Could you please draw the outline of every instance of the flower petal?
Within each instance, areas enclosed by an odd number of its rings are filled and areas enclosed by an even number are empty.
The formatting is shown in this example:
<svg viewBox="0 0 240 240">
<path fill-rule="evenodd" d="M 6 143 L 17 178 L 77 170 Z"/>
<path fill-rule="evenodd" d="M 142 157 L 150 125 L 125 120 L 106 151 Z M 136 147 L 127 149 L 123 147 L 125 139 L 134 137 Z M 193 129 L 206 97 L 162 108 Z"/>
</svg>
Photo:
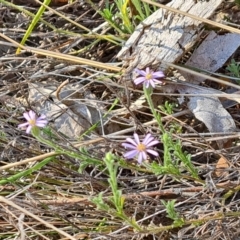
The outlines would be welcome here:
<svg viewBox="0 0 240 240">
<path fill-rule="evenodd" d="M 163 82 L 159 80 L 156 79 L 152 80 L 156 83 L 154 84 L 163 84 Z"/>
<path fill-rule="evenodd" d="M 45 123 L 38 122 L 34 125 L 40 127 L 45 127 L 46 125 L 46 123 Z"/>
<path fill-rule="evenodd" d="M 137 160 L 139 164 L 141 164 L 143 160 L 143 152 L 141 152 L 140 154 L 139 152 L 138 159 Z"/>
<path fill-rule="evenodd" d="M 128 158 L 133 158 L 139 153 L 138 150 L 132 150 L 127 152 L 123 155 L 124 157 L 130 159 Z"/>
<path fill-rule="evenodd" d="M 157 71 L 159 72 L 153 72 L 152 75 L 153 78 L 161 78 L 165 77 L 164 73 L 161 71 Z"/>
<path fill-rule="evenodd" d="M 157 140 L 155 140 L 150 142 L 146 145 L 147 147 L 147 148 L 158 144 L 160 142 Z"/>
<path fill-rule="evenodd" d="M 139 145 L 132 139 L 130 138 L 127 138 L 126 141 L 129 142 L 135 146 Z"/>
<path fill-rule="evenodd" d="M 158 152 L 154 150 L 150 149 L 145 150 L 152 155 L 157 156 L 159 156 Z"/>
<path fill-rule="evenodd" d="M 146 160 L 147 159 L 147 155 L 145 151 L 142 152 L 143 160 Z"/>
<path fill-rule="evenodd" d="M 144 152 L 140 152 L 138 156 L 138 160 L 137 160 L 139 164 L 143 163 L 141 162 L 147 159 L 147 156 L 145 152 L 143 151 Z"/>
<path fill-rule="evenodd" d="M 144 82 L 146 88 L 149 88 L 149 82 L 151 81 L 148 80 Z"/>
<path fill-rule="evenodd" d="M 31 131 L 32 127 L 33 126 L 29 125 L 26 130 L 26 132 L 28 135 Z"/>
<path fill-rule="evenodd" d="M 149 132 L 145 137 L 142 143 L 146 145 L 154 139 L 154 138 Z"/>
<path fill-rule="evenodd" d="M 154 80 L 150 79 L 152 80 L 149 80 L 150 85 L 154 88 L 155 88 L 155 85 Z"/>
<path fill-rule="evenodd" d="M 43 119 L 39 119 L 39 117 L 36 121 L 36 125 L 41 124 L 43 124 L 45 127 L 47 125 L 48 121 Z"/>
<path fill-rule="evenodd" d="M 42 115 L 38 117 L 38 120 L 42 120 L 46 119 L 46 117 L 43 113 Z"/>
<path fill-rule="evenodd" d="M 135 141 L 137 144 L 137 145 L 141 143 L 140 142 L 139 137 L 137 133 L 134 133 L 134 137 Z"/>
<path fill-rule="evenodd" d="M 26 113 L 23 113 L 24 118 L 28 121 L 32 119 L 31 118 L 29 114 L 29 112 L 24 112 Z"/>
<path fill-rule="evenodd" d="M 18 128 L 25 128 L 30 124 L 27 122 L 25 123 L 20 124 L 19 123 Z"/>
<path fill-rule="evenodd" d="M 146 76 L 146 71 L 142 70 L 136 68 L 135 70 L 139 75 Z"/>
<path fill-rule="evenodd" d="M 29 112 L 29 116 L 31 120 L 35 120 L 37 117 L 36 118 L 36 113 L 34 111 L 30 110 Z"/>
<path fill-rule="evenodd" d="M 149 67 L 148 66 L 146 69 L 146 74 L 152 73 L 151 72 Z"/>
<path fill-rule="evenodd" d="M 147 80 L 146 79 L 145 77 L 139 77 L 135 79 L 134 82 L 136 85 L 137 85 Z"/>
<path fill-rule="evenodd" d="M 126 148 L 133 149 L 137 150 L 136 149 L 136 146 L 135 146 L 131 144 L 126 143 L 122 143 L 122 146 Z"/>
<path fill-rule="evenodd" d="M 40 117 L 36 119 L 36 123 L 38 121 L 44 122 L 48 122 L 48 120 L 44 118 L 40 118 Z"/>
</svg>

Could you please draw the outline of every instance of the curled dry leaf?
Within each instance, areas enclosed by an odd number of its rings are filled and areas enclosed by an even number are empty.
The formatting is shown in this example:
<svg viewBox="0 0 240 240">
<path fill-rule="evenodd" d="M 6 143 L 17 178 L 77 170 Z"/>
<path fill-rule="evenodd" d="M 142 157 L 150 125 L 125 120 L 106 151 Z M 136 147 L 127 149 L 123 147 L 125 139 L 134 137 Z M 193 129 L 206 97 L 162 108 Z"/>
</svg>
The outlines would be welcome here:
<svg viewBox="0 0 240 240">
<path fill-rule="evenodd" d="M 229 173 L 226 169 L 228 169 L 230 165 L 228 160 L 223 156 L 221 156 L 218 161 L 216 165 L 216 168 L 215 172 L 214 172 L 217 177 L 227 177 Z"/>
<path fill-rule="evenodd" d="M 169 92 L 174 91 L 178 91 L 182 96 L 179 100 L 180 104 L 184 99 L 184 95 L 187 94 L 196 95 L 194 96 L 188 97 L 188 101 L 187 105 L 190 111 L 194 114 L 196 118 L 204 123 L 210 132 L 216 132 L 227 133 L 236 131 L 236 126 L 234 121 L 232 117 L 229 113 L 223 106 L 220 100 L 216 97 L 214 97 L 214 94 L 222 94 L 222 92 L 218 90 L 213 89 L 195 85 L 187 82 L 181 81 L 175 81 L 177 82 L 167 84 L 163 89 Z M 227 138 L 224 140 L 217 140 L 217 145 L 218 143 L 219 148 L 225 147 L 226 143 L 230 143 Z M 207 94 L 211 96 L 199 96 L 203 94 Z"/>
<path fill-rule="evenodd" d="M 84 92 L 83 90 L 81 90 L 83 86 L 80 84 L 70 84 L 66 86 L 60 91 L 59 95 L 60 99 L 58 100 L 55 94 L 59 83 L 55 82 L 50 85 L 43 83 L 29 83 L 29 100 L 30 104 L 36 108 L 39 113 L 46 115 L 49 120 L 53 120 L 53 127 L 57 130 L 70 138 L 75 138 L 84 132 L 93 124 L 99 121 L 99 110 L 97 110 L 97 106 L 91 101 L 95 96 L 89 92 L 85 91 L 85 94 L 81 94 Z"/>
<path fill-rule="evenodd" d="M 238 48 L 240 45 L 240 35 L 231 33 L 219 36 L 214 32 L 212 31 L 209 35 L 195 51 L 187 62 L 186 65 L 203 69 L 210 72 L 214 72 L 218 70 L 231 56 Z M 207 91 L 196 91 L 192 92 L 189 88 L 185 87 L 185 89 L 181 88 L 181 93 L 185 94 L 190 92 L 196 94 L 196 97 L 190 97 L 188 105 L 189 109 L 194 113 L 195 117 L 202 121 L 206 125 L 210 132 L 233 132 L 237 129 L 234 121 L 231 116 L 224 108 L 220 100 L 216 97 L 202 97 L 197 95 L 201 93 L 207 93 Z M 186 81 L 196 84 L 199 84 L 206 79 L 201 77 L 181 71 L 181 74 L 185 77 Z M 223 147 L 227 140 L 220 140 L 216 141 L 221 149 Z M 235 98 L 236 101 L 239 101 L 240 99 Z"/>
<path fill-rule="evenodd" d="M 60 92 L 59 95 L 59 100 L 72 111 L 72 112 L 81 117 L 81 123 L 85 131 L 94 124 L 98 122 L 100 119 L 99 111 L 96 109 L 101 109 L 101 107 L 97 104 L 95 100 L 97 100 L 95 95 L 90 92 L 91 91 L 86 90 L 84 86 L 78 83 L 73 83 L 75 84 L 69 84 L 63 87 Z"/>
<path fill-rule="evenodd" d="M 202 69 L 206 71 L 215 72 L 225 64 L 225 63 L 232 55 L 238 48 L 240 45 L 240 34 L 230 33 L 223 35 L 218 35 L 213 31 L 211 31 L 205 40 L 201 44 L 198 48 L 196 48 L 191 56 L 185 65 Z M 206 79 L 186 72 L 180 71 L 181 73 L 188 82 L 196 84 L 199 84 Z"/>
</svg>

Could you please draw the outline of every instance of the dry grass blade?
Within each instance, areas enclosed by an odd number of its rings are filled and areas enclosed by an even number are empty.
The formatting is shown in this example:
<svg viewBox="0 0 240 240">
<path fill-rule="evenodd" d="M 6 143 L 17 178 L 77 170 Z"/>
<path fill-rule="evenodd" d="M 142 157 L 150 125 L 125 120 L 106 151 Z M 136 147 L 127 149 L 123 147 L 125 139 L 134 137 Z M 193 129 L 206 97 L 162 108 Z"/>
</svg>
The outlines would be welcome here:
<svg viewBox="0 0 240 240">
<path fill-rule="evenodd" d="M 23 213 L 29 216 L 38 221 L 39 221 L 39 223 L 43 224 L 47 227 L 54 230 L 60 234 L 61 235 L 67 237 L 67 238 L 72 240 L 76 240 L 76 239 L 67 233 L 47 222 L 35 215 L 23 208 L 17 205 L 11 201 L 3 197 L 0 197 L 0 202 L 4 203 L 12 207 L 17 209 Z"/>
<path fill-rule="evenodd" d="M 117 72 L 121 71 L 121 69 L 120 67 L 116 67 L 111 65 L 98 62 L 87 59 L 85 59 L 78 57 L 72 56 L 65 54 L 55 52 L 36 48 L 23 46 L 10 38 L 1 33 L 0 32 L 0 37 L 1 37 L 14 44 L 15 46 L 27 51 L 44 56 L 53 57 L 51 58 L 57 59 L 66 60 L 64 61 L 72 62 L 85 65 L 89 65 L 90 66 Z"/>
<path fill-rule="evenodd" d="M 192 14 L 186 13 L 188 12 L 181 11 L 177 9 L 169 7 L 165 5 L 155 2 L 153 2 L 149 0 L 142 0 L 142 1 L 162 8 L 168 10 L 172 12 L 178 13 L 178 14 L 186 16 L 204 23 L 209 24 L 213 26 L 227 30 L 231 32 L 239 33 L 240 35 L 240 30 L 236 28 L 232 27 L 219 23 L 216 22 L 208 19 L 202 18 Z"/>
</svg>

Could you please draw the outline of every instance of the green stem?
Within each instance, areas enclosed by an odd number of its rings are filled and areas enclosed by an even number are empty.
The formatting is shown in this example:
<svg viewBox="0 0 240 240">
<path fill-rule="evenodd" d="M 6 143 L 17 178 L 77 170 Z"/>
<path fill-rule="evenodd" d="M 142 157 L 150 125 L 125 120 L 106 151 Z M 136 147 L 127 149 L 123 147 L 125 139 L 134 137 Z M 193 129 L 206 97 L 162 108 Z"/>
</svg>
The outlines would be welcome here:
<svg viewBox="0 0 240 240">
<path fill-rule="evenodd" d="M 46 139 L 41 136 L 40 129 L 38 127 L 34 126 L 31 131 L 32 135 L 39 141 L 53 148 L 57 153 L 64 154 L 77 159 L 81 160 L 85 159 L 85 156 L 83 154 L 79 154 L 73 151 L 71 151 L 64 149 L 61 147 L 57 145 L 51 141 Z M 93 160 L 97 162 L 95 163 L 101 163 L 101 161 L 96 159 Z"/>
<path fill-rule="evenodd" d="M 34 166 L 31 168 L 16 174 L 12 176 L 2 180 L 0 180 L 0 185 L 7 184 L 5 183 L 13 182 L 20 178 L 31 174 L 35 171 L 39 170 L 40 169 L 44 166 L 49 162 L 55 158 L 53 157 L 49 157 L 38 163 Z"/>
<path fill-rule="evenodd" d="M 239 212 L 231 211 L 233 212 L 228 212 L 224 213 L 220 212 L 216 214 L 213 216 L 208 217 L 200 219 L 195 219 L 187 220 L 183 222 L 183 226 L 192 225 L 201 225 L 207 222 L 216 220 L 220 220 L 226 218 L 237 218 L 240 216 L 240 212 L 238 211 Z M 155 228 L 149 228 L 146 230 L 152 233 L 158 233 L 180 227 L 178 225 L 174 226 L 173 224 L 171 225 L 163 226 Z"/>
<path fill-rule="evenodd" d="M 153 102 L 151 97 L 152 95 L 152 89 L 151 87 L 147 88 L 145 86 L 143 87 L 145 96 L 151 110 L 153 115 L 157 121 L 158 124 L 160 129 L 162 132 L 163 133 L 165 132 L 163 124 L 162 125 L 161 115 L 155 110 Z"/>
</svg>

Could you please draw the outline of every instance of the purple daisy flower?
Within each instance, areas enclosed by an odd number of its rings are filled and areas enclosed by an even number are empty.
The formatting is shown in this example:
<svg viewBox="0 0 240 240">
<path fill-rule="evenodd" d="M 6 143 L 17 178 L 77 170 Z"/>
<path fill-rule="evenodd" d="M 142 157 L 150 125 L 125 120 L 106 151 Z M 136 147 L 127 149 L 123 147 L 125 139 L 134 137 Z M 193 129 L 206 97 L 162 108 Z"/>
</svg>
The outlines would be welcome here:
<svg viewBox="0 0 240 240">
<path fill-rule="evenodd" d="M 30 110 L 30 111 L 23 114 L 24 118 L 28 121 L 24 123 L 18 125 L 18 128 L 21 128 L 26 129 L 26 133 L 29 134 L 33 126 L 41 127 L 45 127 L 46 126 L 48 122 L 45 115 L 41 115 L 40 117 L 37 117 L 36 113 L 34 111 Z"/>
<path fill-rule="evenodd" d="M 154 89 L 155 85 L 156 84 L 162 84 L 163 82 L 159 80 L 155 79 L 157 78 L 161 78 L 165 77 L 164 73 L 161 71 L 153 72 L 155 71 L 150 70 L 149 66 L 148 68 L 147 66 L 146 71 L 142 70 L 136 69 L 135 70 L 141 77 L 136 78 L 134 81 L 135 84 L 137 85 L 141 83 L 143 83 L 147 89 L 151 85 Z"/>
<path fill-rule="evenodd" d="M 154 139 L 154 138 L 150 133 L 146 135 L 142 142 L 140 142 L 138 134 L 134 133 L 134 139 L 128 138 L 125 140 L 128 142 L 122 144 L 123 147 L 128 148 L 131 150 L 127 152 L 124 155 L 125 158 L 130 159 L 136 157 L 134 156 L 138 156 L 138 163 L 141 164 L 143 160 L 146 160 L 147 158 L 147 153 L 149 153 L 152 155 L 156 156 L 160 155 L 155 151 L 151 149 L 151 147 L 159 143 L 159 141 Z"/>
</svg>

